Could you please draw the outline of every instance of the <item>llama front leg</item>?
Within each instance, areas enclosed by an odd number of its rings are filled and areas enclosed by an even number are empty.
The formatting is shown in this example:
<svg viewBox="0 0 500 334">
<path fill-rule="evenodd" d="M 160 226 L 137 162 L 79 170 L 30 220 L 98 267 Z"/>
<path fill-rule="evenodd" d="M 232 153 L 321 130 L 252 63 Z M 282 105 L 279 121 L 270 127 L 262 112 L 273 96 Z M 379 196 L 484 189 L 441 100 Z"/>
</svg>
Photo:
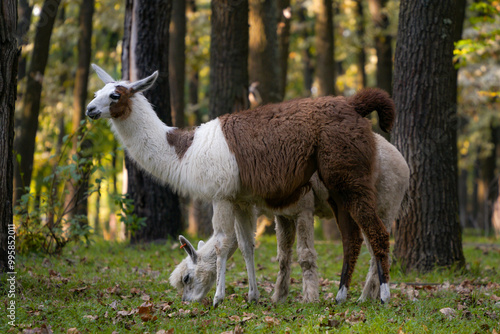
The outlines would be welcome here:
<svg viewBox="0 0 500 334">
<path fill-rule="evenodd" d="M 319 300 L 319 284 L 317 270 L 317 254 L 314 248 L 314 219 L 313 212 L 308 210 L 304 210 L 299 213 L 297 220 L 297 250 L 299 263 L 302 269 L 303 283 L 303 302 L 313 302 Z"/>
<path fill-rule="evenodd" d="M 254 255 L 255 220 L 253 216 L 253 212 L 251 207 L 243 207 L 235 206 L 236 220 L 236 234 L 239 248 L 244 258 L 247 269 L 249 288 L 248 301 L 257 301 L 259 297 L 259 292 L 257 287 L 255 270 Z"/>
<path fill-rule="evenodd" d="M 288 295 L 292 258 L 292 249 L 295 239 L 296 229 L 294 220 L 283 216 L 275 216 L 277 244 L 278 244 L 277 251 L 279 266 L 279 270 L 274 293 L 272 297 L 273 302 L 277 303 L 285 301 Z"/>
<path fill-rule="evenodd" d="M 234 243 L 235 236 L 234 225 L 234 221 L 235 217 L 232 203 L 225 201 L 214 201 L 213 206 L 213 215 L 212 222 L 214 229 L 214 233 L 213 237 L 216 241 L 215 248 L 217 259 L 216 263 L 217 269 L 216 292 L 214 297 L 213 304 L 214 308 L 218 306 L 223 300 L 225 296 L 225 277 L 227 260 L 231 251 L 231 247 Z"/>
</svg>

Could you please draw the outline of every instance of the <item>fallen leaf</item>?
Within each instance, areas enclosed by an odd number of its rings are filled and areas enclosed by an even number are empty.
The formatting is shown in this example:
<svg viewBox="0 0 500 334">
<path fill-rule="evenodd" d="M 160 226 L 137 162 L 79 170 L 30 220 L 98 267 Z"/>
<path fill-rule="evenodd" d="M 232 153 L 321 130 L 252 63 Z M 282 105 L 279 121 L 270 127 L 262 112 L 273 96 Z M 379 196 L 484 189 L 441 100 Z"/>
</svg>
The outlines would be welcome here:
<svg viewBox="0 0 500 334">
<path fill-rule="evenodd" d="M 167 331 L 163 330 L 163 329 L 156 332 L 155 334 L 173 334 L 174 332 L 174 328 L 172 328 Z"/>
<path fill-rule="evenodd" d="M 358 311 L 360 312 L 353 311 L 349 317 L 346 317 L 346 322 L 352 325 L 360 322 L 364 322 L 366 319 L 363 311 Z"/>
<path fill-rule="evenodd" d="M 116 310 L 118 306 L 118 302 L 116 300 L 114 301 L 110 304 L 109 305 L 112 309 Z"/>
<path fill-rule="evenodd" d="M 135 288 L 131 288 L 130 293 L 133 294 L 137 294 L 137 295 L 141 294 L 141 293 L 140 289 Z"/>
<path fill-rule="evenodd" d="M 450 308 L 444 308 L 439 311 L 446 316 L 449 320 L 453 319 L 456 315 L 456 311 L 454 309 Z"/>
<path fill-rule="evenodd" d="M 92 321 L 99 319 L 98 318 L 98 316 L 96 315 L 86 315 L 82 317 L 88 319 Z"/>
<path fill-rule="evenodd" d="M 143 294 L 141 297 L 141 299 L 145 301 L 149 301 L 150 300 L 150 296 L 146 294 Z"/>
<path fill-rule="evenodd" d="M 69 291 L 71 292 L 75 292 L 78 293 L 82 292 L 88 288 L 87 286 L 82 286 L 84 287 L 70 289 Z"/>
<path fill-rule="evenodd" d="M 278 319 L 268 316 L 267 315 L 264 319 L 264 320 L 269 326 L 278 325 L 280 324 L 280 321 Z"/>
<path fill-rule="evenodd" d="M 234 322 L 238 322 L 242 319 L 237 315 L 232 315 L 234 316 L 229 316 L 229 320 Z"/>
<path fill-rule="evenodd" d="M 152 315 L 148 313 L 146 314 L 141 315 L 141 320 L 145 322 L 149 321 L 153 321 L 157 320 L 157 316 L 152 316 Z"/>
<path fill-rule="evenodd" d="M 68 329 L 66 334 L 80 334 L 80 331 L 76 328 L 70 328 Z"/>
</svg>

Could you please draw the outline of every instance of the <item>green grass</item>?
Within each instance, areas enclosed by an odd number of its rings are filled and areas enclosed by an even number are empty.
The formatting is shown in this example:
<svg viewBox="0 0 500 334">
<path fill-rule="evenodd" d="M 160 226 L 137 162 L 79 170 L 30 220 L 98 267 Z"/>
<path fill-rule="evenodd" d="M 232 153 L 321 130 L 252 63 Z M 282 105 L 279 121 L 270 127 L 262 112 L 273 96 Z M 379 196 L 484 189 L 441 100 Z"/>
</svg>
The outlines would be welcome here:
<svg viewBox="0 0 500 334">
<path fill-rule="evenodd" d="M 259 243 L 256 253 L 257 276 L 261 297 L 257 304 L 249 304 L 244 300 L 247 289 L 244 261 L 238 251 L 228 263 L 226 298 L 222 305 L 215 310 L 210 307 L 214 289 L 203 303 L 183 303 L 177 293 L 168 283 L 168 277 L 174 267 L 184 256 L 177 243 L 131 246 L 124 244 L 98 242 L 89 248 L 82 246 L 68 247 L 62 256 L 52 257 L 33 255 L 17 257 L 16 328 L 10 328 L 5 315 L 0 315 L 0 333 L 19 332 L 25 329 L 47 326 L 55 333 L 65 333 L 71 328 L 76 328 L 82 333 L 142 333 L 173 329 L 174 333 L 219 333 L 234 330 L 237 325 L 247 333 L 304 333 L 327 332 L 365 333 L 486 333 L 500 330 L 500 242 L 478 237 L 465 238 L 463 246 L 468 266 L 462 270 L 438 269 L 424 275 L 413 273 L 405 275 L 396 264 L 391 270 L 392 298 L 387 306 L 375 301 L 357 303 L 368 264 L 369 254 L 364 246 L 355 272 L 348 301 L 340 306 L 331 301 L 337 291 L 343 251 L 339 242 L 316 242 L 320 277 L 329 279 L 321 286 L 320 303 L 300 304 L 301 284 L 301 269 L 296 262 L 293 266 L 291 292 L 287 302 L 279 305 L 272 304 L 270 298 L 278 269 L 275 238 L 267 236 Z M 4 278 L 0 292 L 2 307 L 6 307 L 8 300 Z M 451 307 L 456 313 L 448 317 L 439 310 Z M 404 283 L 430 283 L 421 285 L 405 285 Z M 136 313 L 140 309 L 144 314 Z"/>
</svg>

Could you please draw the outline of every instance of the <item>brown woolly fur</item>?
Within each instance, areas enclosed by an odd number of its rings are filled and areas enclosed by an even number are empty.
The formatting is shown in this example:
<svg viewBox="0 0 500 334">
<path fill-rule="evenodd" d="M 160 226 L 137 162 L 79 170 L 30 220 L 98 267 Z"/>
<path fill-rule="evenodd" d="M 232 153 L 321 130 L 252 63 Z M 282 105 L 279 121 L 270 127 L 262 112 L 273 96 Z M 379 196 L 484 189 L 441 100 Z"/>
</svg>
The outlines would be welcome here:
<svg viewBox="0 0 500 334">
<path fill-rule="evenodd" d="M 130 115 L 131 111 L 131 102 L 130 98 L 134 95 L 134 91 L 123 86 L 117 86 L 115 90 L 120 95 L 120 99 L 116 102 L 111 103 L 110 108 L 110 113 L 112 118 L 117 118 L 126 119 Z"/>
<path fill-rule="evenodd" d="M 380 128 L 384 131 L 389 133 L 392 128 L 395 117 L 395 106 L 393 101 L 390 97 L 388 93 L 383 90 L 376 88 L 368 88 L 360 91 L 352 97 L 348 98 L 348 102 L 352 104 L 357 113 L 364 117 L 376 110 L 379 117 Z"/>
<path fill-rule="evenodd" d="M 333 169 L 337 171 L 351 171 L 355 167 L 364 178 L 372 173 L 375 148 L 370 122 L 358 115 L 344 97 L 324 97 L 316 99 L 300 99 L 277 104 L 266 105 L 258 108 L 220 117 L 221 126 L 231 151 L 235 154 L 239 169 L 242 185 L 254 194 L 265 199 L 268 205 L 275 207 L 286 206 L 298 199 L 318 165 L 316 160 L 318 148 L 323 148 L 323 154 L 330 158 L 326 161 L 332 165 L 322 169 Z"/>
<path fill-rule="evenodd" d="M 167 139 L 169 145 L 174 147 L 177 155 L 181 160 L 184 155 L 191 145 L 194 137 L 195 130 L 182 130 L 176 128 L 171 131 L 168 131 L 166 135 Z"/>
</svg>

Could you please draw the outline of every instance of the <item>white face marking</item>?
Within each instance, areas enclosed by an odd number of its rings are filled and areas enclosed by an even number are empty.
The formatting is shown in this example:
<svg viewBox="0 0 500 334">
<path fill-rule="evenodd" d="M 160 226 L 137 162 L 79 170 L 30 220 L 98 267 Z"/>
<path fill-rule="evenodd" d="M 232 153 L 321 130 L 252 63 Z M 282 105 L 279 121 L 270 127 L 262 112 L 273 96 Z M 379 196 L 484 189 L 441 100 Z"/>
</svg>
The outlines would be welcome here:
<svg viewBox="0 0 500 334">
<path fill-rule="evenodd" d="M 124 86 L 127 84 L 123 82 L 115 82 L 107 84 L 100 90 L 95 93 L 94 98 L 88 105 L 87 108 L 86 115 L 93 119 L 106 118 L 111 118 L 110 107 L 111 103 L 117 102 L 119 98 L 113 98 L 113 94 L 117 93 L 115 90 L 117 86 Z"/>
</svg>

